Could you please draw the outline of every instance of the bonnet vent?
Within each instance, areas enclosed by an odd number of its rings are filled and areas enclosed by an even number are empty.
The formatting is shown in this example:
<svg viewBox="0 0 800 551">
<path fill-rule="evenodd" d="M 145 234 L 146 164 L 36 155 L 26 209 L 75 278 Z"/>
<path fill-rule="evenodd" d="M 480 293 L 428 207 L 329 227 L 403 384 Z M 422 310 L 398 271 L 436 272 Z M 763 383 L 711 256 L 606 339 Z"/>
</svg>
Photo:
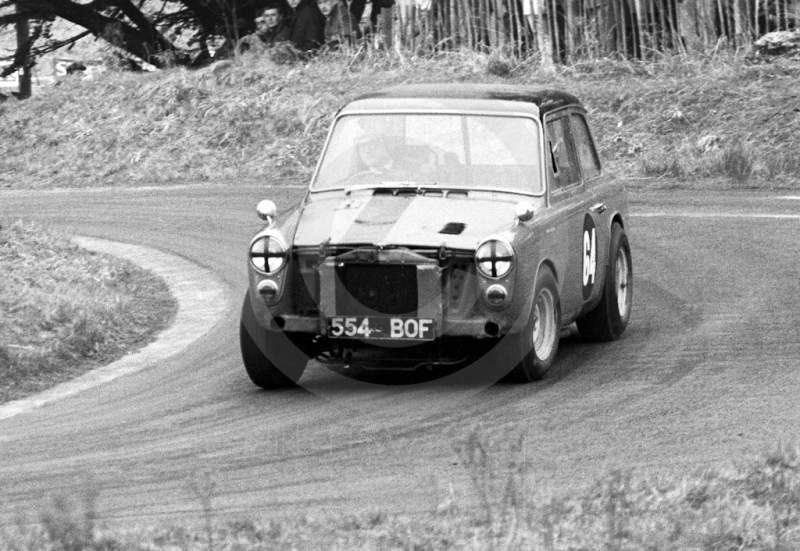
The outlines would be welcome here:
<svg viewBox="0 0 800 551">
<path fill-rule="evenodd" d="M 460 235 L 464 230 L 467 224 L 462 223 L 450 222 L 445 225 L 439 233 L 441 234 L 454 235 Z"/>
</svg>

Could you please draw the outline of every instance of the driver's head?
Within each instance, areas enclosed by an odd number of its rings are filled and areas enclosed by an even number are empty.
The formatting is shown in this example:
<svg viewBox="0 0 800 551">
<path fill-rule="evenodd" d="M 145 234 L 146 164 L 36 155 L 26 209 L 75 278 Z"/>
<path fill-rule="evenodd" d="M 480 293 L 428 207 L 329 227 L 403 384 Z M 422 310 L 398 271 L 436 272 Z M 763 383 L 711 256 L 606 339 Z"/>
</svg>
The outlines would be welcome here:
<svg viewBox="0 0 800 551">
<path fill-rule="evenodd" d="M 358 151 L 359 159 L 367 169 L 374 170 L 381 170 L 391 168 L 392 161 L 392 157 L 384 136 L 374 135 L 365 135 L 356 139 L 356 146 Z"/>
<path fill-rule="evenodd" d="M 388 170 L 393 163 L 393 157 L 390 146 L 391 124 L 390 117 L 379 115 L 369 115 L 358 118 L 355 142 L 359 159 L 366 168 L 373 171 L 381 171 Z"/>
</svg>

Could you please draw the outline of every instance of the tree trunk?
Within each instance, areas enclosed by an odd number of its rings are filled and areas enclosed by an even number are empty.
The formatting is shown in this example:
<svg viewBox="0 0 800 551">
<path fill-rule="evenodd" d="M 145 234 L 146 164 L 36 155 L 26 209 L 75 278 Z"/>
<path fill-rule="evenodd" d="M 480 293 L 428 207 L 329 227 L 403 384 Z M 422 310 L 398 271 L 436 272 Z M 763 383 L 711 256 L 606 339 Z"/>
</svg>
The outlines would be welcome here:
<svg viewBox="0 0 800 551">
<path fill-rule="evenodd" d="M 550 11 L 545 9 L 545 4 L 544 0 L 533 0 L 533 14 L 538 45 L 541 57 L 541 63 L 544 68 L 552 68 L 553 64 L 553 49 L 551 33 L 549 31 L 550 25 L 546 18 Z"/>
<path fill-rule="evenodd" d="M 390 51 L 393 47 L 393 7 L 389 6 L 381 9 L 383 38 L 387 51 Z"/>
<path fill-rule="evenodd" d="M 22 19 L 16 24 L 17 42 L 17 56 L 22 58 L 18 60 L 22 63 L 22 72 L 19 77 L 18 85 L 19 99 L 30 98 L 32 92 L 30 66 L 30 52 L 28 19 Z M 21 2 L 17 3 L 17 12 L 21 11 Z"/>
<path fill-rule="evenodd" d="M 573 60 L 575 53 L 575 27 L 574 4 L 574 0 L 565 0 L 566 5 L 565 10 L 566 19 L 565 26 L 565 59 L 568 63 Z"/>
</svg>

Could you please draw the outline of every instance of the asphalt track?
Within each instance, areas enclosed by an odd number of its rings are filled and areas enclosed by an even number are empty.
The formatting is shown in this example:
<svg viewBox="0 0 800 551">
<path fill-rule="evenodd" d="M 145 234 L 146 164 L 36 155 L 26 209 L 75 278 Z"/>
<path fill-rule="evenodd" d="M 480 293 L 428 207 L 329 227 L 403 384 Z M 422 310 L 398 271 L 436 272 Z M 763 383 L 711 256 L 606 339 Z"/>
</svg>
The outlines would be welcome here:
<svg viewBox="0 0 800 551">
<path fill-rule="evenodd" d="M 522 455 L 534 490 L 559 493 L 581 488 L 614 469 L 631 469 L 639 473 L 685 473 L 754 456 L 782 442 L 796 443 L 800 424 L 800 277 L 800 198 L 789 193 L 740 192 L 699 194 L 679 191 L 632 195 L 628 230 L 634 259 L 634 306 L 630 326 L 621 341 L 601 345 L 584 343 L 573 336 L 563 340 L 556 366 L 542 383 L 520 386 L 499 383 L 485 389 L 459 385 L 367 386 L 354 391 L 340 375 L 316 364 L 306 371 L 300 388 L 277 392 L 260 391 L 249 382 L 240 363 L 237 335 L 239 310 L 246 283 L 245 246 L 260 225 L 253 208 L 259 199 L 271 197 L 283 213 L 303 195 L 299 188 L 244 188 L 206 186 L 141 189 L 0 192 L 0 220 L 39 219 L 71 233 L 142 246 L 179 258 L 186 271 L 203 275 L 186 290 L 205 306 L 205 322 L 159 342 L 163 355 L 144 360 L 122 375 L 0 418 L 0 522 L 35 513 L 53 493 L 77 494 L 89 476 L 99 490 L 98 515 L 110 524 L 197 519 L 201 505 L 188 489 L 187 477 L 209 473 L 216 482 L 215 508 L 218 514 L 259 519 L 274 515 L 322 514 L 369 510 L 412 514 L 429 512 L 452 494 L 466 501 L 473 494 L 452 446 L 475 427 L 496 438 L 491 448 L 492 459 L 501 465 Z M 511 451 L 509 443 L 523 436 L 523 452 Z"/>
</svg>

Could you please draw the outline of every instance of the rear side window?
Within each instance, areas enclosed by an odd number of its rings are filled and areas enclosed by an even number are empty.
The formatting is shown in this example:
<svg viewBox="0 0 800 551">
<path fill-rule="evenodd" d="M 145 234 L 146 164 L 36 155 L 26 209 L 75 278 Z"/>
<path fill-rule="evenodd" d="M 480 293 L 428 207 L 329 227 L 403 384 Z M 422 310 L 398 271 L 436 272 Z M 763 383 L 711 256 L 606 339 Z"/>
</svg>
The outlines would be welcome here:
<svg viewBox="0 0 800 551">
<path fill-rule="evenodd" d="M 600 175 L 601 170 L 599 161 L 585 118 L 579 114 L 574 114 L 571 116 L 572 122 L 572 130 L 576 148 L 582 171 L 585 179 L 590 179 Z"/>
<path fill-rule="evenodd" d="M 559 190 L 580 183 L 580 173 L 576 165 L 572 142 L 568 126 L 569 122 L 569 117 L 562 117 L 547 122 L 547 150 L 550 156 L 551 172 L 553 179 L 553 190 Z"/>
</svg>

